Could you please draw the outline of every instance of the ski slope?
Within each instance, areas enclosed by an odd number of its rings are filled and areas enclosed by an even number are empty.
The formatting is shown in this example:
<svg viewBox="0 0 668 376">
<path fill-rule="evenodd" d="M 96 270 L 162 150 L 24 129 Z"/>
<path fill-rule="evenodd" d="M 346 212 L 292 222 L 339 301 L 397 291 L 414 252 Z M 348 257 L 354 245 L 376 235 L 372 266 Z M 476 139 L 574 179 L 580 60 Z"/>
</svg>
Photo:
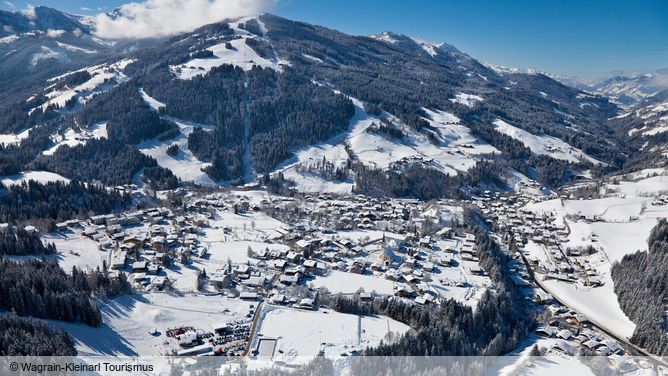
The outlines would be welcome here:
<svg viewBox="0 0 668 376">
<path fill-rule="evenodd" d="M 247 35 L 241 35 L 236 39 L 218 44 L 206 49 L 212 51 L 214 56 L 207 58 L 199 58 L 191 60 L 183 64 L 170 66 L 171 72 L 180 79 L 188 80 L 198 76 L 206 75 L 212 68 L 227 64 L 233 65 L 241 68 L 247 71 L 256 65 L 265 68 L 270 68 L 280 72 L 282 65 L 289 65 L 289 62 L 278 58 L 267 59 L 260 56 L 251 48 L 246 43 L 246 39 L 251 37 Z M 229 43 L 233 47 L 229 49 L 225 46 Z"/>
</svg>

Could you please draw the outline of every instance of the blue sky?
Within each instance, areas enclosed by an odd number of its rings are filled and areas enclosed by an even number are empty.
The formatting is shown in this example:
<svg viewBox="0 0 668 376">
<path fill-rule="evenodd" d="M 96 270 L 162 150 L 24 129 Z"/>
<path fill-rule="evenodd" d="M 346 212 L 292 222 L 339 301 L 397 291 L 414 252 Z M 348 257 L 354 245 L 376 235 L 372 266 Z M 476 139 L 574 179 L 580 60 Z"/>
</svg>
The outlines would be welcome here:
<svg viewBox="0 0 668 376">
<path fill-rule="evenodd" d="M 649 71 L 668 67 L 668 0 L 622 1 L 581 0 L 539 1 L 428 0 L 412 1 L 388 0 L 279 0 L 278 4 L 266 11 L 290 18 L 326 26 L 352 34 L 365 35 L 390 30 L 436 42 L 445 41 L 480 60 L 508 66 L 529 67 L 557 73 L 575 74 L 587 78 L 595 78 L 607 75 L 612 71 Z M 18 10 L 29 4 L 52 6 L 69 12 L 93 14 L 101 10 L 109 10 L 127 1 L 119 0 L 87 1 L 81 0 L 54 0 L 16 1 L 10 0 Z M 1 9 L 12 10 L 10 5 L 1 0 Z"/>
</svg>

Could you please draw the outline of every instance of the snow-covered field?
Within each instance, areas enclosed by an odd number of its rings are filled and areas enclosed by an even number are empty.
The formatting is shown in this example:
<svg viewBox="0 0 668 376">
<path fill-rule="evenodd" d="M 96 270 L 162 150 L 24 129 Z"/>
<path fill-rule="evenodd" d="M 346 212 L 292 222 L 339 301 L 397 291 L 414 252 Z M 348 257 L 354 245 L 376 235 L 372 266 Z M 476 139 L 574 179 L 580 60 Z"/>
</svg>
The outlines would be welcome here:
<svg viewBox="0 0 668 376">
<path fill-rule="evenodd" d="M 164 115 L 163 118 L 176 124 L 180 130 L 180 134 L 173 138 L 166 140 L 161 140 L 157 137 L 151 140 L 145 141 L 138 145 L 138 149 L 144 154 L 154 158 L 160 166 L 171 170 L 174 175 L 183 180 L 192 182 L 206 186 L 216 186 L 219 184 L 213 180 L 202 170 L 212 164 L 208 162 L 203 162 L 193 155 L 188 148 L 188 137 L 195 127 L 199 127 L 207 131 L 213 130 L 214 126 L 185 121 Z M 165 104 L 153 98 L 141 88 L 139 92 L 142 97 L 147 104 L 156 111 L 165 106 Z M 167 149 L 174 144 L 178 146 L 178 150 L 175 156 L 171 156 L 167 154 Z"/>
<path fill-rule="evenodd" d="M 29 129 L 21 132 L 17 134 L 0 134 L 0 144 L 8 146 L 9 145 L 13 145 L 18 144 L 23 140 L 27 138 L 28 138 L 30 130 Z"/>
<path fill-rule="evenodd" d="M 26 171 L 19 174 L 10 176 L 1 177 L 0 182 L 5 186 L 21 184 L 30 180 L 33 180 L 42 183 L 61 181 L 66 183 L 70 181 L 70 180 L 58 174 L 46 171 Z"/>
<path fill-rule="evenodd" d="M 509 167 L 507 176 L 503 176 L 506 183 L 511 190 L 515 192 L 520 192 L 527 193 L 533 196 L 551 196 L 556 194 L 552 190 L 544 186 L 539 185 L 530 179 L 525 175 Z"/>
<path fill-rule="evenodd" d="M 576 163 L 581 160 L 585 160 L 598 165 L 601 162 L 589 156 L 582 151 L 555 137 L 546 135 L 534 135 L 524 130 L 514 126 L 500 119 L 496 119 L 493 123 L 497 131 L 521 142 L 535 154 L 549 155 L 554 158 L 565 160 Z"/>
<path fill-rule="evenodd" d="M 79 355 L 144 355 L 148 356 L 169 355 L 178 348 L 177 341 L 165 337 L 166 330 L 184 326 L 190 326 L 208 331 L 212 331 L 212 325 L 244 318 L 248 312 L 248 303 L 237 299 L 229 299 L 216 294 L 212 296 L 191 294 L 175 295 L 164 293 L 150 293 L 152 294 L 122 296 L 101 305 L 104 324 L 99 328 L 93 328 L 80 324 L 56 323 L 62 326 L 73 336 Z M 161 335 L 155 336 L 148 333 L 155 328 Z"/>
<path fill-rule="evenodd" d="M 47 233 L 42 236 L 43 243 L 51 243 L 55 244 L 57 251 L 57 259 L 60 266 L 67 272 L 71 272 L 73 266 L 83 270 L 93 270 L 97 267 L 101 268 L 104 260 L 110 266 L 110 252 L 99 250 L 99 243 L 83 236 L 80 232 L 61 233 Z"/>
<path fill-rule="evenodd" d="M 87 140 L 94 139 L 107 138 L 107 122 L 101 122 L 92 125 L 89 129 L 77 131 L 71 128 L 67 129 L 64 134 L 56 134 L 51 136 L 52 141 L 54 141 L 55 145 L 41 153 L 44 155 L 53 155 L 61 146 L 66 145 L 73 147 L 78 145 L 85 144 Z"/>
<path fill-rule="evenodd" d="M 344 166 L 348 158 L 348 155 L 343 144 L 337 144 L 335 142 L 326 142 L 309 147 L 296 153 L 295 157 L 288 161 L 288 166 L 282 170 L 286 179 L 294 181 L 299 190 L 303 192 L 310 192 L 333 193 L 344 194 L 352 192 L 353 183 L 352 178 L 342 181 L 327 181 L 317 174 L 311 173 L 297 167 L 300 165 L 304 166 L 313 165 L 323 162 L 323 157 L 329 162 L 338 167 Z"/>
<path fill-rule="evenodd" d="M 476 103 L 481 102 L 485 99 L 477 95 L 462 93 L 457 93 L 454 98 L 449 99 L 451 102 L 461 104 L 468 107 L 473 107 Z"/>
<path fill-rule="evenodd" d="M 179 128 L 180 134 L 174 138 L 165 141 L 161 141 L 157 138 L 152 140 L 145 141 L 137 146 L 142 153 L 151 157 L 155 158 L 159 165 L 172 171 L 173 174 L 184 181 L 188 181 L 207 186 L 214 186 L 218 185 L 202 170 L 212 163 L 203 162 L 196 158 L 188 148 L 188 136 L 193 130 L 195 126 L 200 126 L 204 129 L 212 129 L 212 127 L 170 118 Z M 177 153 L 174 157 L 167 155 L 167 149 L 175 143 L 179 148 Z"/>
<path fill-rule="evenodd" d="M 327 357 L 337 357 L 344 353 L 354 350 L 361 350 L 369 346 L 374 346 L 379 344 L 381 340 L 387 342 L 390 337 L 389 333 L 401 334 L 411 329 L 406 325 L 383 316 L 360 316 L 340 313 L 330 310 L 309 311 L 291 308 L 267 306 L 262 313 L 262 318 L 257 330 L 258 338 L 273 338 L 277 339 L 273 357 L 273 361 L 282 361 L 288 363 L 306 363 L 322 351 Z"/>
<path fill-rule="evenodd" d="M 328 275 L 323 277 L 319 276 L 314 279 L 311 283 L 311 287 L 324 287 L 333 293 L 354 293 L 361 288 L 368 292 L 375 292 L 379 294 L 392 295 L 393 291 L 394 282 L 381 277 L 370 275 L 364 275 L 339 271 L 331 271 Z"/>
<path fill-rule="evenodd" d="M 54 105 L 64 108 L 67 101 L 75 97 L 78 98 L 79 103 L 84 104 L 94 95 L 110 89 L 121 83 L 125 82 L 129 79 L 122 71 L 135 60 L 129 59 L 124 59 L 111 64 L 103 64 L 82 69 L 78 71 L 71 72 L 49 79 L 49 83 L 55 84 L 57 80 L 77 72 L 86 71 L 92 76 L 88 81 L 70 88 L 67 86 L 61 89 L 48 91 L 45 96 L 49 99 L 45 103 L 36 108 L 32 109 L 31 112 L 37 109 L 44 110 L 49 106 Z"/>
</svg>

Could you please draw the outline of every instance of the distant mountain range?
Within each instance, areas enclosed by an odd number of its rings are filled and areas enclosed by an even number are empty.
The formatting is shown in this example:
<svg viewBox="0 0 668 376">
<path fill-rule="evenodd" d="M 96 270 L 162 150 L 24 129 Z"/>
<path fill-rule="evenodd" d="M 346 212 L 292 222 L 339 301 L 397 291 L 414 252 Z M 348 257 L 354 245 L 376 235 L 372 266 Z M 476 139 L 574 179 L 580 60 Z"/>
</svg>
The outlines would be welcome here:
<svg viewBox="0 0 668 376">
<path fill-rule="evenodd" d="M 616 72 L 610 77 L 598 80 L 588 80 L 575 76 L 550 73 L 527 68 L 515 68 L 492 64 L 486 64 L 491 68 L 501 74 L 511 74 L 515 73 L 534 74 L 543 74 L 552 78 L 566 85 L 591 92 L 603 95 L 609 98 L 617 104 L 625 108 L 629 108 L 642 103 L 645 100 L 652 96 L 668 89 L 668 68 L 658 70 L 654 72 L 643 73 L 625 72 Z"/>
</svg>

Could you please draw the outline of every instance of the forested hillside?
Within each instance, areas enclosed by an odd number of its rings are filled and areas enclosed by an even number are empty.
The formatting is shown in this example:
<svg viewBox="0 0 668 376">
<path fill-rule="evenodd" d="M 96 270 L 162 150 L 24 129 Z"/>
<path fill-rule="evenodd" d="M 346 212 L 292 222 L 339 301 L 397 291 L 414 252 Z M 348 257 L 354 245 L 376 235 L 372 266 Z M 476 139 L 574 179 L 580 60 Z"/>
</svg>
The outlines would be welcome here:
<svg viewBox="0 0 668 376">
<path fill-rule="evenodd" d="M 0 356 L 72 356 L 77 354 L 73 341 L 69 334 L 63 330 L 57 330 L 45 322 L 41 320 L 19 317 L 13 313 L 0 315 Z"/>
<path fill-rule="evenodd" d="M 612 276 L 615 286 L 615 290 L 621 307 L 628 316 L 637 325 L 631 341 L 655 354 L 668 355 L 668 342 L 666 314 L 666 304 L 668 300 L 668 287 L 666 283 L 668 279 L 668 221 L 664 218 L 654 227 L 648 240 L 648 251 L 635 253 L 624 256 L 622 261 L 613 265 Z"/>
<path fill-rule="evenodd" d="M 0 130 L 15 133 L 31 128 L 31 138 L 0 149 L 0 172 L 16 173 L 29 167 L 46 169 L 70 178 L 112 185 L 128 183 L 141 176 L 154 188 L 172 188 L 178 184 L 176 177 L 158 168 L 167 164 L 157 155 L 155 162 L 142 156 L 142 143 L 153 145 L 186 136 L 188 141 L 180 146 L 214 182 L 241 183 L 279 168 L 300 150 L 346 133 L 356 112 L 351 98 L 360 101 L 369 114 L 387 119 L 394 131 L 387 135 L 403 142 L 409 127 L 413 137 L 426 137 L 439 147 L 451 146 L 447 137 L 440 145 L 435 136 L 439 131 L 430 124 L 429 111 L 441 111 L 455 115 L 479 142 L 493 145 L 501 154 L 483 157 L 498 167 L 491 183 L 501 186 L 501 177 L 508 166 L 552 188 L 568 183 L 578 171 L 591 169 L 595 175 L 621 169 L 634 148 L 620 140 L 621 134 L 608 127 L 608 119 L 617 115 L 617 107 L 604 98 L 567 87 L 544 75 L 500 74 L 449 45 L 430 45 L 393 32 L 371 37 L 352 36 L 336 31 L 267 14 L 243 22 L 233 21 L 220 22 L 120 53 L 102 68 L 75 71 L 50 81 L 28 98 L 18 96 L 16 101 L 3 107 Z M 539 154 L 525 141 L 500 132 L 493 124 L 500 119 L 536 137 L 555 138 L 602 164 L 570 158 L 567 162 L 548 153 Z M 85 145 L 61 146 L 51 157 L 40 154 L 54 144 L 53 140 L 71 129 L 81 134 L 100 124 L 107 124 L 102 140 L 86 139 Z M 97 89 L 68 98 L 68 90 L 95 79 L 95 74 L 111 74 Z M 391 189 L 418 197 L 437 197 L 433 189 L 419 188 L 416 193 L 406 189 Z M 48 105 L 53 92 L 64 94 L 66 102 Z M 361 172 L 378 168 L 367 164 Z M 436 174 L 427 180 L 444 180 Z M 467 155 L 466 149 L 456 152 Z"/>
<path fill-rule="evenodd" d="M 71 147 L 66 145 L 60 148 L 51 156 L 39 158 L 33 165 L 35 169 L 43 169 L 55 172 L 68 178 L 83 181 L 97 182 L 109 186 L 113 186 L 133 183 L 136 174 L 144 168 L 154 168 L 154 179 L 150 182 L 155 188 L 162 189 L 173 188 L 178 185 L 178 181 L 170 171 L 159 167 L 154 159 L 143 154 L 134 147 L 121 142 L 107 139 L 93 139 L 82 145 Z M 157 169 L 164 170 L 160 174 Z"/>
<path fill-rule="evenodd" d="M 35 223 L 39 222 L 52 224 L 56 222 L 76 218 L 84 218 L 94 213 L 101 214 L 120 210 L 128 207 L 131 201 L 130 197 L 94 184 L 85 184 L 75 180 L 68 183 L 58 182 L 50 182 L 43 184 L 31 180 L 17 185 L 13 185 L 0 191 L 0 222 L 23 223 L 31 220 Z"/>
<path fill-rule="evenodd" d="M 120 272 L 119 277 L 109 277 L 106 270 L 97 270 L 89 273 L 85 273 L 74 268 L 70 276 L 62 270 L 56 261 L 29 260 L 23 261 L 13 261 L 1 259 L 0 264 L 0 308 L 14 312 L 20 316 L 28 316 L 53 319 L 69 322 L 80 322 L 92 326 L 99 326 L 102 322 L 101 314 L 96 302 L 92 299 L 92 295 L 105 298 L 130 293 L 130 286 L 124 274 Z"/>
<path fill-rule="evenodd" d="M 31 231 L 27 231 L 23 228 L 19 227 L 9 227 L 9 226 L 0 230 L 0 256 L 7 255 L 16 255 L 20 256 L 31 255 L 43 255 L 56 253 L 56 247 L 52 244 L 44 245 L 36 232 Z"/>
</svg>

